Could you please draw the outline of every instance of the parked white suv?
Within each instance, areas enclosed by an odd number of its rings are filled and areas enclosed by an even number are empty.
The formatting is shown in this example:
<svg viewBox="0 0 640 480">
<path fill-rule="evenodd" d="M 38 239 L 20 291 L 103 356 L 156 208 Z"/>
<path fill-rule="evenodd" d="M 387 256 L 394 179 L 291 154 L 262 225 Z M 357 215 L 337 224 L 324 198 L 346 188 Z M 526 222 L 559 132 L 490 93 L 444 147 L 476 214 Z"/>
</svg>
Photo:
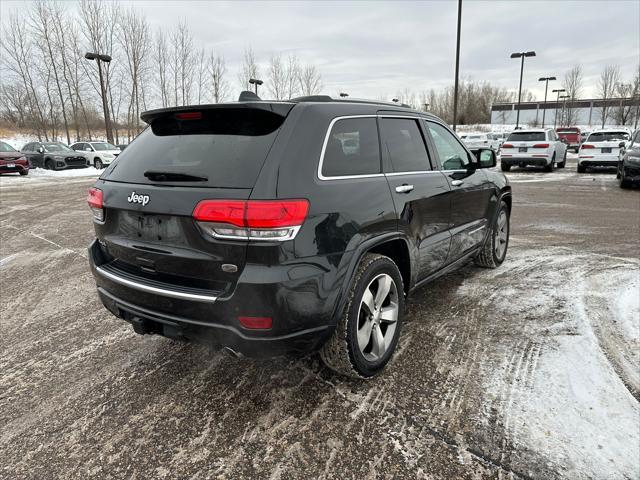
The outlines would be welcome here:
<svg viewBox="0 0 640 480">
<path fill-rule="evenodd" d="M 476 133 L 468 133 L 461 136 L 462 141 L 471 149 L 484 148 L 491 148 L 497 151 L 500 146 L 500 142 L 494 134 Z"/>
<path fill-rule="evenodd" d="M 72 149 L 84 153 L 86 158 L 98 169 L 101 169 L 110 164 L 122 152 L 119 148 L 107 142 L 78 142 L 70 146 Z"/>
<path fill-rule="evenodd" d="M 511 133 L 504 144 L 501 147 L 501 169 L 504 171 L 509 171 L 513 165 L 522 167 L 531 166 L 543 166 L 547 172 L 552 172 L 555 165 L 559 168 L 564 168 L 566 164 L 567 149 L 567 145 L 560 140 L 554 129 L 548 128 L 543 129 L 538 129 L 518 130 Z"/>
<path fill-rule="evenodd" d="M 588 167 L 617 167 L 619 158 L 620 151 L 625 148 L 631 137 L 630 133 L 625 129 L 618 128 L 618 129 L 609 128 L 607 129 L 601 129 L 591 132 L 585 141 L 580 147 L 577 169 L 578 173 L 585 173 Z"/>
</svg>

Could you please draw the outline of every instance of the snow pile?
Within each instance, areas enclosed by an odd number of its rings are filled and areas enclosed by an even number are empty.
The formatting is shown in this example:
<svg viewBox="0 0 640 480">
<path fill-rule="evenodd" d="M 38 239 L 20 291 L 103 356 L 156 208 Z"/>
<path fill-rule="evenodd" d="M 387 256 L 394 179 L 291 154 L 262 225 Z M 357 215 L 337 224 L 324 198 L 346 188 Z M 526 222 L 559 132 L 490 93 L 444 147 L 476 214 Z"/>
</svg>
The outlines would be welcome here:
<svg viewBox="0 0 640 480">
<path fill-rule="evenodd" d="M 640 266 L 637 260 L 585 254 L 566 254 L 566 249 L 556 248 L 543 254 L 537 250 L 512 250 L 501 268 L 466 280 L 457 292 L 467 300 L 474 296 L 494 313 L 492 321 L 519 333 L 516 343 L 505 341 L 495 365 L 488 365 L 484 372 L 486 409 L 496 412 L 510 444 L 527 447 L 561 469 L 568 478 L 638 478 L 640 473 L 640 406 L 637 399 L 640 389 L 638 374 L 640 370 Z M 507 287 L 496 289 L 497 282 L 506 283 Z M 534 292 L 531 285 L 539 286 Z"/>
<path fill-rule="evenodd" d="M 86 168 L 68 169 L 56 171 L 39 168 L 34 168 L 29 171 L 29 176 L 36 177 L 49 177 L 53 178 L 70 177 L 99 177 L 104 170 L 105 169 L 99 170 L 94 167 L 88 167 Z"/>
</svg>

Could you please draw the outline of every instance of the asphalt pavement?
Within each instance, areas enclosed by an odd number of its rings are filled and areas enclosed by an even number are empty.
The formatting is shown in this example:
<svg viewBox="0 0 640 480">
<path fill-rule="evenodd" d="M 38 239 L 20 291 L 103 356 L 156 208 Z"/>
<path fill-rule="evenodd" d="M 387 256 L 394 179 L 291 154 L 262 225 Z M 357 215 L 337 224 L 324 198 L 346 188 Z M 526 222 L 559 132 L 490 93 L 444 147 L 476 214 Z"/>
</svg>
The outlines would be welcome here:
<svg viewBox="0 0 640 480">
<path fill-rule="evenodd" d="M 91 179 L 67 178 L 21 182 L 0 180 L 0 308 L 2 329 L 0 359 L 0 478 L 183 478 L 276 479 L 301 478 L 421 478 L 446 479 L 509 478 L 637 478 L 640 474 L 640 445 L 639 344 L 634 298 L 640 273 L 640 189 L 620 190 L 611 171 L 577 175 L 573 154 L 566 169 L 550 173 L 515 170 L 508 174 L 513 186 L 512 232 L 507 261 L 497 270 L 485 270 L 469 265 L 422 288 L 409 302 L 406 320 L 396 355 L 384 374 L 370 381 L 353 381 L 334 375 L 314 356 L 260 360 L 234 358 L 200 345 L 177 342 L 157 336 L 140 336 L 101 307 L 87 263 L 86 248 L 93 237 L 93 228 L 85 198 Z"/>
</svg>

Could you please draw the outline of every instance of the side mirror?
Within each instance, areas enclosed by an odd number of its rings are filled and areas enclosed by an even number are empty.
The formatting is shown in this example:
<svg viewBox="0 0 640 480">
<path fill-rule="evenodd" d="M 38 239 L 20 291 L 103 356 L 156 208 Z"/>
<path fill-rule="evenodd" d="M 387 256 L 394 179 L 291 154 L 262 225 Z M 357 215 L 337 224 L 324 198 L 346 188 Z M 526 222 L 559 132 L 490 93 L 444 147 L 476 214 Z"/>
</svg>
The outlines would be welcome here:
<svg viewBox="0 0 640 480">
<path fill-rule="evenodd" d="M 89 147 L 85 147 L 85 148 L 84 150 L 88 152 L 90 152 L 93 150 Z"/>
<path fill-rule="evenodd" d="M 619 143 L 619 148 L 625 148 L 626 146 L 626 142 L 623 141 Z"/>
<path fill-rule="evenodd" d="M 42 153 L 46 152 L 45 151 L 44 147 L 40 146 L 39 148 L 38 146 L 37 152 L 42 154 Z"/>
<path fill-rule="evenodd" d="M 477 168 L 492 168 L 497 165 L 497 161 L 496 154 L 494 150 L 489 148 L 482 148 L 477 151 L 477 153 L 474 152 L 478 161 L 477 164 Z"/>
</svg>

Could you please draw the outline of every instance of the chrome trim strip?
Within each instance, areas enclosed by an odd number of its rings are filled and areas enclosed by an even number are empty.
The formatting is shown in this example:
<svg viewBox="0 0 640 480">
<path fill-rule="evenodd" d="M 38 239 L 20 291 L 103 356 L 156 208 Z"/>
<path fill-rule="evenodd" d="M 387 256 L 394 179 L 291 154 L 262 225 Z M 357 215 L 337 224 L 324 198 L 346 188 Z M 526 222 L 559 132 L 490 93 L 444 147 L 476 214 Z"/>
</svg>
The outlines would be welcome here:
<svg viewBox="0 0 640 480">
<path fill-rule="evenodd" d="M 96 271 L 104 277 L 122 285 L 130 287 L 144 292 L 151 293 L 173 298 L 203 302 L 208 303 L 213 303 L 217 300 L 216 296 L 192 294 L 154 287 L 130 280 L 118 276 L 106 271 L 99 266 L 96 266 Z"/>
<path fill-rule="evenodd" d="M 384 174 L 385 176 L 390 177 L 396 176 L 411 175 L 417 175 L 430 174 L 441 173 L 441 171 L 437 170 L 433 170 L 429 171 L 419 171 L 397 172 L 393 172 Z"/>
<path fill-rule="evenodd" d="M 470 235 L 471 235 L 481 230 L 487 228 L 485 227 L 487 226 L 483 225 L 467 233 Z"/>
</svg>

